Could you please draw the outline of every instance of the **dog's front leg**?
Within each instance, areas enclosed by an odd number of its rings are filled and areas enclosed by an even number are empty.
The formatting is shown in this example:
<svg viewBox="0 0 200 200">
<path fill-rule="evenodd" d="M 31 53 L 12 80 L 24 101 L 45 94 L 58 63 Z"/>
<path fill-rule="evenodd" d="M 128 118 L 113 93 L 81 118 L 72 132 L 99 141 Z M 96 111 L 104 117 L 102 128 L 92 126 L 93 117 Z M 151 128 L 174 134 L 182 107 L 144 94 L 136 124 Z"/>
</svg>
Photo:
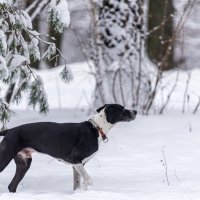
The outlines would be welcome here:
<svg viewBox="0 0 200 200">
<path fill-rule="evenodd" d="M 73 175 L 74 185 L 73 190 L 75 190 L 79 188 L 80 188 L 80 183 L 81 179 L 80 181 L 81 178 L 79 174 L 73 166 Z"/>
<path fill-rule="evenodd" d="M 73 166 L 78 173 L 83 179 L 84 180 L 83 185 L 84 185 L 84 189 L 88 189 L 87 188 L 88 185 L 92 185 L 92 180 L 86 171 L 83 165 L 84 164 L 74 164 Z"/>
</svg>

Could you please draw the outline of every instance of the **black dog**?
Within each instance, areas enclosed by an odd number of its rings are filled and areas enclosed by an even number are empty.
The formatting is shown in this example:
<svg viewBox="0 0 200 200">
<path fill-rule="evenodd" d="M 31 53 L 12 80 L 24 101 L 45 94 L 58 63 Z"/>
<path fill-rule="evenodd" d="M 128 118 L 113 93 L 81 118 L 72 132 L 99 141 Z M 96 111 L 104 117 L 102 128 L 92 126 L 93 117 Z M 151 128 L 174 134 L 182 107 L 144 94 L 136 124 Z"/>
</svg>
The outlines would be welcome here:
<svg viewBox="0 0 200 200">
<path fill-rule="evenodd" d="M 10 192 L 16 192 L 17 187 L 20 182 L 31 165 L 32 159 L 31 154 L 36 151 L 37 152 L 44 153 L 67 163 L 72 164 L 74 175 L 74 189 L 80 188 L 80 177 L 82 177 L 84 181 L 84 186 L 91 185 L 92 183 L 91 179 L 84 168 L 84 164 L 91 159 L 98 150 L 99 142 L 102 140 L 106 141 L 107 139 L 106 135 L 111 127 L 118 122 L 134 120 L 138 111 L 130 110 L 126 110 L 123 106 L 116 104 L 107 104 L 97 110 L 98 113 L 92 117 L 89 121 L 85 121 L 81 123 L 63 123 L 41 122 L 23 125 L 0 132 L 0 136 L 5 136 L 0 144 L 0 171 L 1 173 L 13 158 L 16 164 L 16 173 L 8 188 Z"/>
</svg>

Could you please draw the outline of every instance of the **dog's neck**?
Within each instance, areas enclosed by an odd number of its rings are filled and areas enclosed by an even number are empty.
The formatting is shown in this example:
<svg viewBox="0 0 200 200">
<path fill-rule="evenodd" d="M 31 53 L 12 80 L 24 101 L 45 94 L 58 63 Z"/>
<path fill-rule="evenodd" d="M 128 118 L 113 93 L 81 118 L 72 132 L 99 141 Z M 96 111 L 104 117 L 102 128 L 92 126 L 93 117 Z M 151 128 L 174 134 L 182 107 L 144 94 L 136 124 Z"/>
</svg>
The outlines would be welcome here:
<svg viewBox="0 0 200 200">
<path fill-rule="evenodd" d="M 107 135 L 109 131 L 114 125 L 114 124 L 109 123 L 106 118 L 105 109 L 102 110 L 98 113 L 94 115 L 91 119 L 101 128 L 105 135 Z"/>
</svg>

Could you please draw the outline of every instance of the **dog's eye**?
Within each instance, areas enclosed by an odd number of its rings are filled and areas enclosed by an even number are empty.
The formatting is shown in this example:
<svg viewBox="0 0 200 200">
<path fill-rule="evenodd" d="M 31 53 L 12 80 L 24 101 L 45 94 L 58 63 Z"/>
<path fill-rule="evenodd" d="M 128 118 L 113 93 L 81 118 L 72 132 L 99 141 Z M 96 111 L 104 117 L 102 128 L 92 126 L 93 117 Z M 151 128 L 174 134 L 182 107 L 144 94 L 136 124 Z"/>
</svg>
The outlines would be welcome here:
<svg viewBox="0 0 200 200">
<path fill-rule="evenodd" d="M 123 107 L 120 113 L 122 115 L 125 111 L 125 109 Z"/>
</svg>

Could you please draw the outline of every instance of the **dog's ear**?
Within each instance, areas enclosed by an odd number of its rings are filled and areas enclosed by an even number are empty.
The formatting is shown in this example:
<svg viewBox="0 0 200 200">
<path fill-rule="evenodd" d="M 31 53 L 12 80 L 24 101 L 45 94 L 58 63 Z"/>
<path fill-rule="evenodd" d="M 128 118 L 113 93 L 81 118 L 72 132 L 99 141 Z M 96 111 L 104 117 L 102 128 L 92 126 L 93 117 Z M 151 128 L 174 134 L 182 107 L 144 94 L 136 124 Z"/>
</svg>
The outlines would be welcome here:
<svg viewBox="0 0 200 200">
<path fill-rule="evenodd" d="M 105 112 L 107 121 L 112 124 L 116 123 L 116 122 L 120 121 L 120 116 L 123 110 L 123 106 L 115 104 L 114 104 L 107 106 Z"/>
<path fill-rule="evenodd" d="M 105 105 L 101 107 L 96 110 L 98 113 L 103 109 L 105 108 L 107 104 L 105 104 Z"/>
</svg>

